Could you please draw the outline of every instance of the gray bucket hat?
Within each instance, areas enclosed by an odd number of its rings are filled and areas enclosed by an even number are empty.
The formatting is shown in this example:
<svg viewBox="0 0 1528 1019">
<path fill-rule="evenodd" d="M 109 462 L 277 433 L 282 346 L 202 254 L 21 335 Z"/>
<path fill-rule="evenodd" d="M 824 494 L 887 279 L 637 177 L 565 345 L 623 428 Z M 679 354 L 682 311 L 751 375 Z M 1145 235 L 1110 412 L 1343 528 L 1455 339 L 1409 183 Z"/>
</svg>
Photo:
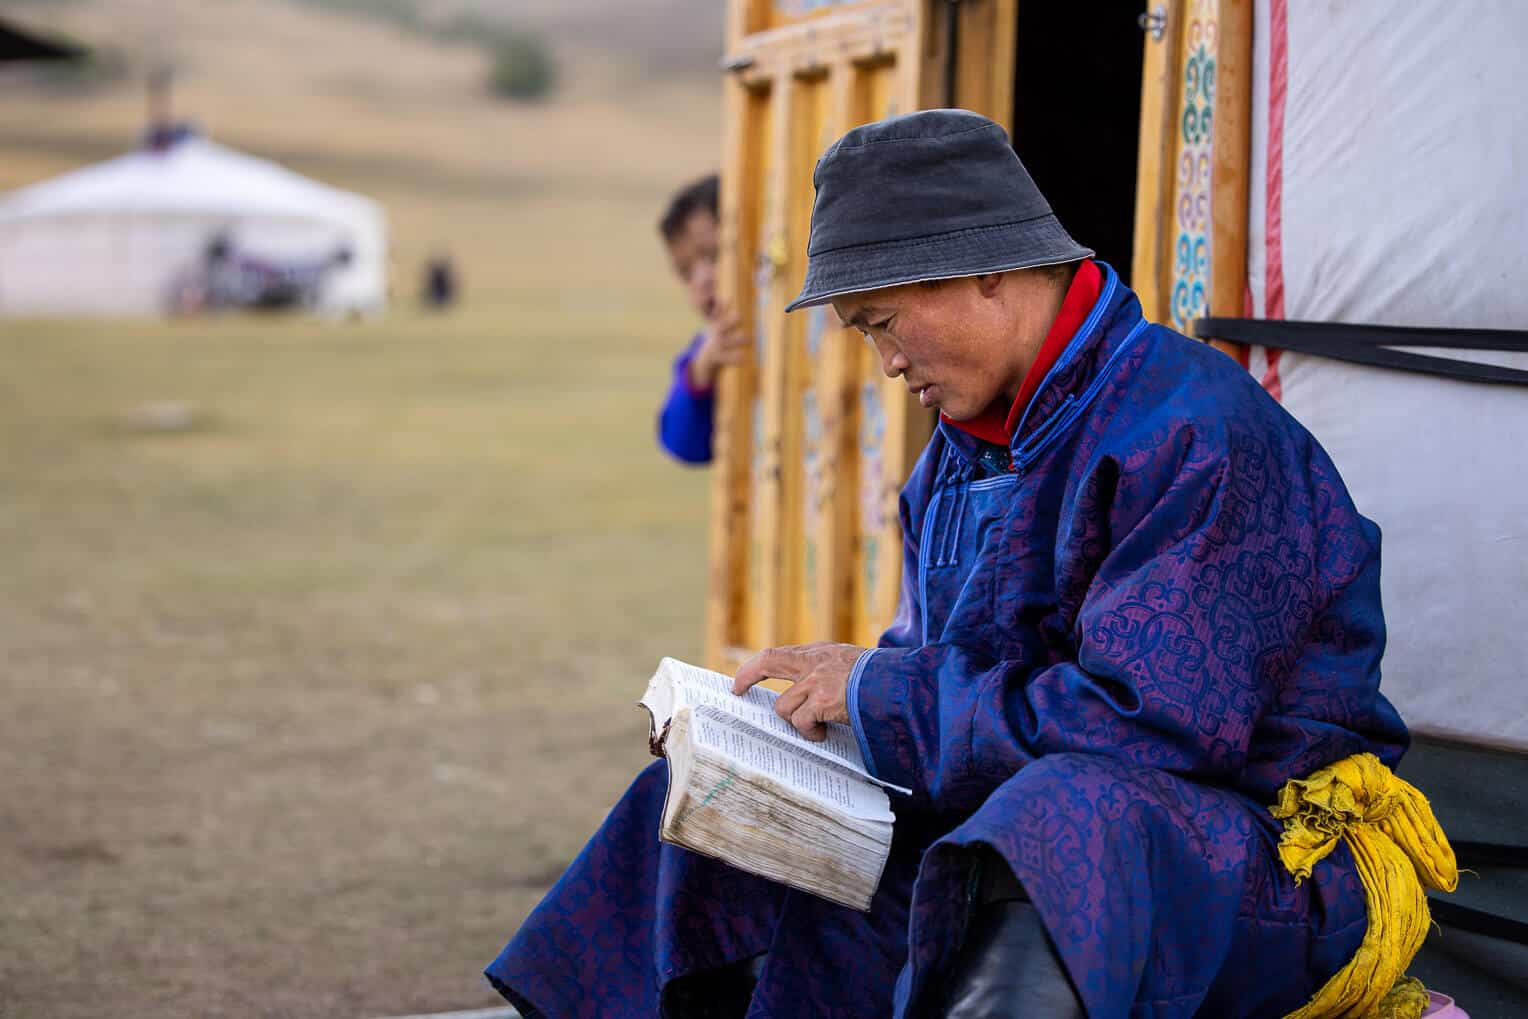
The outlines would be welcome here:
<svg viewBox="0 0 1528 1019">
<path fill-rule="evenodd" d="M 952 278 L 1078 261 L 1095 254 L 1069 237 L 1017 156 L 1001 126 L 971 111 L 947 109 L 915 112 L 856 127 L 828 148 L 816 164 L 807 271 L 802 290 L 786 311 L 828 302 L 836 296 L 908 283 Z"/>
</svg>

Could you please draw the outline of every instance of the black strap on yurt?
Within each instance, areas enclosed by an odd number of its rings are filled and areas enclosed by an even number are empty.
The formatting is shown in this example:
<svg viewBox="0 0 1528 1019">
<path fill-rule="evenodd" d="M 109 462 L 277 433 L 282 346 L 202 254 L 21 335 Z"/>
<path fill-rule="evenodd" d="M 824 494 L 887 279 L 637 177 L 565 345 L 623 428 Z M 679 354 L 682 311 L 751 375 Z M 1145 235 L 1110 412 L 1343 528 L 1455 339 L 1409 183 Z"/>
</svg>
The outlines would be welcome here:
<svg viewBox="0 0 1528 1019">
<path fill-rule="evenodd" d="M 1528 923 L 1486 911 L 1464 906 L 1450 901 L 1429 897 L 1429 904 L 1433 918 L 1439 924 L 1470 933 L 1507 941 L 1520 945 L 1528 945 Z M 1479 868 L 1528 869 L 1528 846 L 1460 840 L 1450 840 L 1460 870 L 1471 870 Z"/>
<path fill-rule="evenodd" d="M 1528 846 L 1491 843 L 1461 840 L 1450 840 L 1459 869 L 1490 868 L 1528 869 Z"/>
<path fill-rule="evenodd" d="M 1510 942 L 1520 945 L 1528 945 L 1528 923 L 1468 907 L 1429 896 L 1428 901 L 1432 918 L 1441 925 L 1465 932 Z"/>
<path fill-rule="evenodd" d="M 1221 317 L 1203 317 L 1192 322 L 1193 336 L 1203 340 L 1216 339 L 1281 349 L 1368 366 L 1428 374 L 1472 382 L 1528 386 L 1528 370 L 1412 352 L 1396 348 L 1419 347 L 1459 350 L 1484 350 L 1528 353 L 1528 331 L 1405 327 L 1333 322 L 1314 322 Z"/>
</svg>

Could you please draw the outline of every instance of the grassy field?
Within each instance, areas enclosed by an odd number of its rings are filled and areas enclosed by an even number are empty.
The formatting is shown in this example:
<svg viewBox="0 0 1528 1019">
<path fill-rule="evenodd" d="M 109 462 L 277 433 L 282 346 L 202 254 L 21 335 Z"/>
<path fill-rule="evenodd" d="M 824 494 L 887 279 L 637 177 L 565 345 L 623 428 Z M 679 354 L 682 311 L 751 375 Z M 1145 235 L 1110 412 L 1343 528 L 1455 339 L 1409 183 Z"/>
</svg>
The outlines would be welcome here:
<svg viewBox="0 0 1528 1019">
<path fill-rule="evenodd" d="M 631 702 L 659 655 L 695 651 L 702 568 L 703 479 L 658 461 L 647 429 L 665 334 L 615 336 L 621 321 L 552 306 L 506 336 L 496 317 L 332 327 L 233 322 L 160 329 L 113 325 L 6 328 L 0 335 L 0 533 L 8 536 L 0 592 L 0 687 L 7 710 L 0 717 L 0 864 L 7 906 L 0 913 L 0 1011 L 8 1015 L 185 1015 L 377 1015 L 488 1002 L 476 974 L 644 760 L 643 722 Z M 189 403 L 194 427 L 184 432 L 140 431 L 143 402 L 170 398 Z"/>
<path fill-rule="evenodd" d="M 614 91 L 582 78 L 545 110 L 502 109 L 470 91 L 462 56 L 287 5 L 235 0 L 219 8 L 247 14 L 242 36 L 214 24 L 181 37 L 198 57 L 176 100 L 226 140 L 379 199 L 390 214 L 399 302 L 381 322 L 233 319 L 168 323 L 0 321 L 0 775 L 0 1016 L 373 1016 L 493 1004 L 478 974 L 646 758 L 642 714 L 631 704 L 660 655 L 699 652 L 706 477 L 663 460 L 651 436 L 672 353 L 691 327 L 651 231 L 669 186 L 715 164 L 715 95 L 682 78 Z M 0 97 L 0 187 L 14 187 L 122 148 L 135 130 L 136 99 L 118 94 L 73 97 L 12 91 Z M 345 48 L 314 77 L 286 76 L 274 99 L 245 90 L 226 68 L 254 61 L 247 48 L 298 31 Z M 409 307 L 419 259 L 443 244 L 458 258 L 468 298 L 460 311 L 436 318 Z M 134 35 L 134 12 L 180 9 L 194 28 L 195 4 L 115 2 L 58 7 L 81 30 Z M 167 404 L 185 427 L 156 428 Z"/>
</svg>

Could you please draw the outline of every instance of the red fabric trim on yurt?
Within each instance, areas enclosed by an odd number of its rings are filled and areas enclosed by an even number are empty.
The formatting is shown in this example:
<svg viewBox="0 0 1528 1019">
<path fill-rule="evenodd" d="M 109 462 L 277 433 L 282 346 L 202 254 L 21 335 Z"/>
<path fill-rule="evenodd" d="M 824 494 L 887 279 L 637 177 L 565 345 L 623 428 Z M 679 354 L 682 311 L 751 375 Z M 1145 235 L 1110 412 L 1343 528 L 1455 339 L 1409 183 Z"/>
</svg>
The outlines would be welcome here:
<svg viewBox="0 0 1528 1019">
<path fill-rule="evenodd" d="M 1284 116 L 1288 87 L 1287 50 L 1287 0 L 1270 0 L 1269 115 L 1267 153 L 1265 235 L 1265 319 L 1281 319 L 1285 318 L 1284 284 L 1282 257 L 1282 193 Z M 1267 353 L 1267 367 L 1261 382 L 1265 389 L 1277 400 L 1282 400 L 1282 387 L 1278 369 L 1282 351 L 1270 348 Z"/>
</svg>

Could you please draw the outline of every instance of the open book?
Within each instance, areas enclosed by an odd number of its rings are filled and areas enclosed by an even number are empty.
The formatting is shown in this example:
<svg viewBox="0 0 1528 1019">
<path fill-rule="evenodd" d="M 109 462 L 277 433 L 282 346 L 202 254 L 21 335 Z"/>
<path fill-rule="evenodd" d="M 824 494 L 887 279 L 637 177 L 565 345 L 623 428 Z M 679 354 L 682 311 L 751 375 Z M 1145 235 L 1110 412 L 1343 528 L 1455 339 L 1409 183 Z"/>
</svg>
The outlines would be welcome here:
<svg viewBox="0 0 1528 1019">
<path fill-rule="evenodd" d="M 843 725 L 831 725 L 825 742 L 808 741 L 774 712 L 775 692 L 756 686 L 740 697 L 731 693 L 731 678 L 665 657 L 639 702 L 651 715 L 650 748 L 670 761 L 669 785 L 659 833 L 662 840 L 723 861 L 741 869 L 860 910 L 868 910 L 889 852 L 894 819 L 884 787 L 907 793 L 869 775 L 852 732 Z"/>
</svg>

